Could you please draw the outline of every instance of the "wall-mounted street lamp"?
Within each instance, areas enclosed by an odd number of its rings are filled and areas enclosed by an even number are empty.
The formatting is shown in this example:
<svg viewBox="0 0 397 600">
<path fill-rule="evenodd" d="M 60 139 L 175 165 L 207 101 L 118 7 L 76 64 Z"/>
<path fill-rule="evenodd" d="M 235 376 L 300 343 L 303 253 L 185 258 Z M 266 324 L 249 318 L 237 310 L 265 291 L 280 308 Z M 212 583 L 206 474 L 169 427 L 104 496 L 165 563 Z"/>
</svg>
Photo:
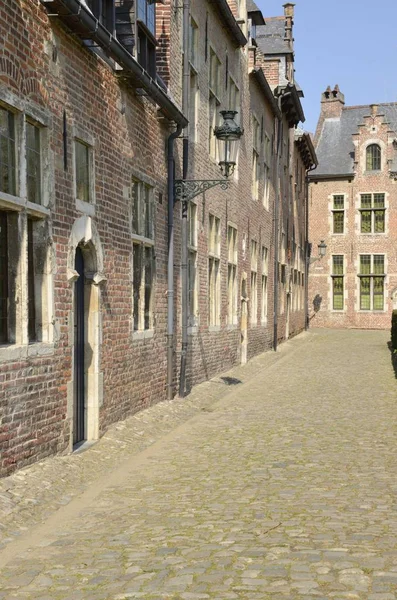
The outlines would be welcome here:
<svg viewBox="0 0 397 600">
<path fill-rule="evenodd" d="M 318 256 L 316 257 L 311 258 L 309 253 L 309 264 L 311 264 L 325 257 L 326 253 L 327 245 L 326 245 L 324 240 L 323 241 L 322 239 L 318 245 Z M 311 243 L 310 245 L 310 251 L 311 249 Z"/>
<path fill-rule="evenodd" d="M 215 128 L 214 134 L 217 139 L 218 151 L 220 159 L 219 165 L 224 179 L 214 180 L 175 180 L 175 201 L 181 200 L 185 202 L 213 187 L 220 185 L 222 189 L 227 189 L 230 184 L 229 178 L 233 173 L 235 168 L 238 149 L 240 139 L 243 134 L 243 129 L 236 123 L 235 118 L 237 111 L 231 110 L 225 110 L 220 112 L 223 118 L 223 123 Z"/>
</svg>

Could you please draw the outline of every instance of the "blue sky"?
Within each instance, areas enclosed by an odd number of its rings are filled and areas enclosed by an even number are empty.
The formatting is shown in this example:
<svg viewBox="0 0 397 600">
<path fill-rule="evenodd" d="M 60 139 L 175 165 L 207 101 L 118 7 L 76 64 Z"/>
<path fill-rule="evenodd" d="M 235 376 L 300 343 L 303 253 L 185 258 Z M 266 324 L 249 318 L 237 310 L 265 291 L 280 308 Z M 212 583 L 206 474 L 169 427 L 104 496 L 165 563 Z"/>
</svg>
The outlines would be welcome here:
<svg viewBox="0 0 397 600">
<path fill-rule="evenodd" d="M 296 0 L 294 29 L 296 78 L 304 92 L 305 97 L 302 101 L 306 117 L 305 129 L 314 132 L 320 109 L 320 96 L 329 84 L 333 88 L 337 82 L 345 97 L 346 105 L 354 105 L 397 101 L 397 0 L 320 0 Z M 255 0 L 265 17 L 283 15 L 283 0 Z"/>
</svg>

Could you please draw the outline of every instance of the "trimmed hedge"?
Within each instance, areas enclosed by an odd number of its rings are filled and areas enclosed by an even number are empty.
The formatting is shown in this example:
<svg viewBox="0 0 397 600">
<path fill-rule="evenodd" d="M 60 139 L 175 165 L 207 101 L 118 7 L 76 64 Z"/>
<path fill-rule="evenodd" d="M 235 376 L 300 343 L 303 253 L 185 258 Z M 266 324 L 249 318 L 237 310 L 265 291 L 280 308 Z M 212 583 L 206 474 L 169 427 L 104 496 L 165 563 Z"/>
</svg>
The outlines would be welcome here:
<svg viewBox="0 0 397 600">
<path fill-rule="evenodd" d="M 397 350 L 397 310 L 393 310 L 392 314 L 391 331 L 391 342 L 393 350 Z"/>
</svg>

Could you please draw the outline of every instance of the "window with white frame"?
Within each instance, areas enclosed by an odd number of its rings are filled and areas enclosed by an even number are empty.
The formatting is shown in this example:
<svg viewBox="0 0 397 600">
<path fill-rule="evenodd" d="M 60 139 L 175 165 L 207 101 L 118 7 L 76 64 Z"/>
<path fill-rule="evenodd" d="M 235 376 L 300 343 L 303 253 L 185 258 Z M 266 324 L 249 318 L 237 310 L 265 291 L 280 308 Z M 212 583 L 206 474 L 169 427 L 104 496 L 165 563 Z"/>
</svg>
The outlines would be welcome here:
<svg viewBox="0 0 397 600">
<path fill-rule="evenodd" d="M 219 125 L 219 118 L 220 94 L 221 96 L 220 87 L 220 70 L 221 64 L 215 52 L 210 47 L 209 88 L 209 155 L 216 160 L 218 159 L 218 152 L 216 138 L 214 134 L 216 126 Z"/>
<path fill-rule="evenodd" d="M 195 20 L 191 17 L 190 24 L 190 41 L 189 39 L 190 47 L 190 53 L 189 57 L 191 68 L 197 73 L 199 69 L 199 30 Z"/>
<path fill-rule="evenodd" d="M 237 269 L 238 254 L 237 239 L 237 230 L 233 225 L 228 225 L 227 246 L 228 244 L 228 279 L 227 283 L 228 287 L 228 324 L 231 325 L 237 324 L 238 296 Z"/>
<path fill-rule="evenodd" d="M 267 323 L 268 303 L 268 248 L 262 245 L 261 255 L 262 269 L 261 292 L 261 323 Z"/>
<path fill-rule="evenodd" d="M 361 204 L 360 208 L 361 222 L 361 233 L 367 233 L 376 234 L 385 232 L 385 215 L 386 211 L 385 204 L 385 193 L 366 193 L 360 195 Z"/>
<path fill-rule="evenodd" d="M 270 138 L 265 131 L 264 138 L 264 164 L 263 181 L 264 185 L 263 204 L 266 209 L 269 210 L 270 184 L 271 170 L 271 143 Z"/>
<path fill-rule="evenodd" d="M 235 120 L 238 124 L 240 121 L 240 93 L 239 89 L 234 81 L 232 77 L 229 76 L 228 87 L 228 106 L 229 110 L 237 111 L 237 115 L 235 116 Z"/>
<path fill-rule="evenodd" d="M 260 165 L 259 161 L 260 147 L 260 126 L 258 120 L 253 115 L 252 120 L 252 138 L 253 142 L 252 159 L 252 197 L 254 200 L 258 200 L 259 192 L 259 177 Z"/>
<path fill-rule="evenodd" d="M 251 239 L 251 249 L 250 258 L 251 276 L 250 281 L 251 285 L 250 292 L 250 298 L 251 304 L 250 303 L 251 312 L 250 310 L 251 324 L 257 324 L 258 312 L 258 300 L 257 277 L 258 259 L 257 242 Z"/>
<path fill-rule="evenodd" d="M 49 254 L 47 217 L 48 211 L 44 206 L 48 197 L 47 180 L 43 174 L 43 152 L 48 153 L 48 148 L 43 146 L 47 139 L 44 135 L 45 127 L 29 115 L 4 105 L 0 105 L 0 344 L 47 342 L 52 341 L 50 294 Z M 1 208 L 2 202 L 6 202 L 6 209 Z M 21 206 L 25 206 L 25 211 L 21 211 Z"/>
<path fill-rule="evenodd" d="M 344 255 L 332 255 L 332 272 L 331 276 L 332 282 L 332 310 L 343 310 L 344 306 Z"/>
<path fill-rule="evenodd" d="M 359 272 L 360 294 L 360 310 L 367 311 L 382 311 L 384 308 L 384 293 L 385 271 L 385 255 L 372 254 L 359 255 Z"/>
<path fill-rule="evenodd" d="M 333 232 L 333 234 L 344 234 L 345 209 L 345 198 L 343 194 L 333 194 L 332 207 Z"/>
<path fill-rule="evenodd" d="M 381 170 L 381 147 L 377 144 L 370 144 L 366 149 L 366 171 L 376 171 Z"/>
<path fill-rule="evenodd" d="M 208 276 L 209 284 L 208 288 L 209 292 L 209 326 L 216 326 L 220 325 L 220 312 L 221 308 L 220 299 L 220 219 L 210 213 L 209 218 L 209 225 L 208 248 L 209 255 L 208 272 Z"/>
<path fill-rule="evenodd" d="M 190 201 L 188 204 L 188 320 L 191 327 L 196 326 L 198 322 L 198 300 L 197 277 L 197 205 Z"/>
<path fill-rule="evenodd" d="M 133 327 L 135 332 L 148 330 L 153 328 L 154 273 L 154 239 L 153 188 L 140 181 L 133 180 L 131 187 L 131 205 L 132 256 L 133 266 Z"/>
</svg>

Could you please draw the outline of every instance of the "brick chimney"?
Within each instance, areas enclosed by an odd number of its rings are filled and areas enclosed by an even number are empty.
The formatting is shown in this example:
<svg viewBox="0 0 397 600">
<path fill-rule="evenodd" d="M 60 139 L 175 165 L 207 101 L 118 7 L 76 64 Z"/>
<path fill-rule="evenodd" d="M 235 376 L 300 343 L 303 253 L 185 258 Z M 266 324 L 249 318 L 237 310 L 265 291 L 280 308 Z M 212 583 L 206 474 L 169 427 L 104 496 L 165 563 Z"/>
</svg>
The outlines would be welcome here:
<svg viewBox="0 0 397 600">
<path fill-rule="evenodd" d="M 284 10 L 285 22 L 285 30 L 284 39 L 289 42 L 291 49 L 293 49 L 293 37 L 294 11 L 295 3 L 287 3 L 283 5 Z"/>
<path fill-rule="evenodd" d="M 325 119 L 330 118 L 340 118 L 345 101 L 344 94 L 340 90 L 337 83 L 332 91 L 330 86 L 322 93 L 321 100 L 321 110 L 319 120 L 317 126 L 314 140 L 316 146 L 321 133 L 322 127 Z"/>
</svg>

